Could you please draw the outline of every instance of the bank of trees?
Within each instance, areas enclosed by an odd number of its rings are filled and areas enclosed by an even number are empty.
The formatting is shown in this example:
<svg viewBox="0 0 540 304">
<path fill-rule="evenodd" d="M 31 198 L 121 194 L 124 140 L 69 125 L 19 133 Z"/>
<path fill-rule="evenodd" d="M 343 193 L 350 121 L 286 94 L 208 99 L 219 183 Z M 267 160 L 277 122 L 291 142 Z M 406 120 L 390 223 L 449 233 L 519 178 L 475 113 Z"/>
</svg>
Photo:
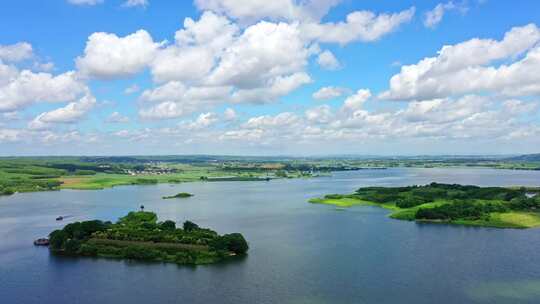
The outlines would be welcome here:
<svg viewBox="0 0 540 304">
<path fill-rule="evenodd" d="M 157 217 L 153 212 L 140 212 L 131 212 L 114 224 L 108 222 L 94 221 L 78 222 L 66 225 L 63 229 L 54 231 L 50 235 L 50 248 L 53 252 L 61 254 L 89 256 L 97 256 L 174 262 L 184 264 L 195 264 L 216 262 L 225 258 L 230 254 L 241 255 L 246 254 L 249 248 L 248 243 L 240 233 L 228 234 L 221 236 L 213 230 L 202 228 L 190 221 L 185 221 L 181 228 L 177 228 L 174 221 L 157 222 Z"/>
<path fill-rule="evenodd" d="M 416 212 L 415 219 L 436 220 L 456 220 L 460 219 L 473 220 L 481 219 L 483 217 L 489 216 L 489 213 L 496 212 L 505 212 L 509 209 L 504 205 L 500 203 L 481 203 L 467 200 L 465 201 L 459 201 L 452 203 L 443 204 L 443 205 L 431 208 L 421 208 Z"/>
</svg>

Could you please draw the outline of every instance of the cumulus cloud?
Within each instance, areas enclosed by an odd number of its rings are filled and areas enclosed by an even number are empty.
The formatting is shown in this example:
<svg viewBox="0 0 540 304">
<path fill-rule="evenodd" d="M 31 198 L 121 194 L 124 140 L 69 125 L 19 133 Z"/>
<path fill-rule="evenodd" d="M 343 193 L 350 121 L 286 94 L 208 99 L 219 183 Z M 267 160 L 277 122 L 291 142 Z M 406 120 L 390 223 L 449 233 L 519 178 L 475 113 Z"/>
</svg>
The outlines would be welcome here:
<svg viewBox="0 0 540 304">
<path fill-rule="evenodd" d="M 140 97 L 141 103 L 141 108 L 138 114 L 144 119 L 168 119 L 180 117 L 188 115 L 214 104 L 223 96 L 227 96 L 229 91 L 229 87 L 186 87 L 182 82 L 173 81 L 151 90 L 145 90 Z"/>
<path fill-rule="evenodd" d="M 346 111 L 352 111 L 359 110 L 362 106 L 372 95 L 369 89 L 360 89 L 353 95 L 348 97 L 345 101 L 343 105 L 342 109 Z"/>
<path fill-rule="evenodd" d="M 390 81 L 390 89 L 380 95 L 381 98 L 396 100 L 430 99 L 484 91 L 516 96 L 540 93 L 540 74 L 535 72 L 540 68 L 540 31 L 536 25 L 530 24 L 526 26 L 513 28 L 505 34 L 504 39 L 498 41 L 490 39 L 473 39 L 459 44 L 443 47 L 436 57 L 427 57 L 416 64 L 402 66 L 400 73 L 393 76 Z M 503 59 L 516 60 L 511 63 L 498 66 L 487 66 L 495 61 Z M 518 57 L 525 52 L 524 58 Z"/>
<path fill-rule="evenodd" d="M 349 90 L 345 88 L 329 86 L 330 87 L 323 87 L 321 88 L 316 92 L 312 94 L 312 97 L 317 100 L 328 100 L 335 99 L 342 96 L 349 91 Z"/>
<path fill-rule="evenodd" d="M 235 110 L 231 108 L 227 108 L 224 112 L 223 114 L 224 120 L 229 122 L 234 121 L 237 119 L 237 114 Z"/>
<path fill-rule="evenodd" d="M 156 43 L 144 29 L 123 37 L 108 33 L 94 33 L 88 39 L 84 53 L 75 60 L 81 75 L 89 78 L 113 79 L 133 76 L 148 67 L 157 87 L 142 93 L 139 114 L 144 119 L 165 119 L 185 116 L 197 111 L 204 111 L 208 106 L 232 102 L 261 104 L 274 102 L 313 80 L 306 71 L 310 57 L 318 54 L 317 61 L 324 69 L 337 69 L 341 64 L 330 51 L 320 52 L 317 43 L 321 38 L 325 43 L 332 40 L 319 35 L 328 27 L 338 35 L 354 30 L 353 35 L 346 38 L 338 38 L 333 40 L 342 44 L 355 40 L 374 40 L 393 30 L 412 16 L 414 8 L 395 14 L 375 14 L 368 12 L 357 12 L 350 15 L 347 23 L 321 25 L 314 30 L 308 24 L 318 24 L 318 19 L 326 14 L 328 9 L 340 1 L 317 0 L 300 2 L 287 0 L 263 5 L 254 11 L 265 15 L 265 9 L 274 10 L 282 22 L 259 21 L 241 28 L 226 16 L 241 19 L 243 15 L 239 12 L 254 3 L 242 1 L 197 1 L 199 8 L 207 9 L 198 20 L 186 17 L 183 27 L 175 33 L 174 43 Z M 283 4 L 296 10 L 291 18 L 283 18 Z M 209 96 L 191 99 L 190 92 L 208 91 Z M 159 93 L 167 92 L 168 98 L 149 97 Z M 176 93 L 166 89 L 172 87 L 180 87 Z M 125 92 L 134 92 L 128 88 Z"/>
<path fill-rule="evenodd" d="M 56 76 L 49 73 L 40 72 L 36 73 L 29 70 L 19 70 L 13 66 L 5 65 L 0 62 L 0 112 L 7 112 L 24 108 L 36 102 L 65 102 L 74 100 L 82 94 L 88 91 L 87 86 L 78 79 L 75 72 L 70 71 Z"/>
<path fill-rule="evenodd" d="M 106 120 L 107 123 L 127 123 L 130 121 L 128 117 L 123 115 L 118 112 L 113 112 Z"/>
<path fill-rule="evenodd" d="M 21 140 L 21 135 L 23 135 L 24 131 L 19 129 L 6 129 L 0 128 L 0 143 L 9 142 L 15 142 Z"/>
<path fill-rule="evenodd" d="M 459 3 L 457 4 L 452 1 L 445 3 L 439 3 L 436 7 L 431 10 L 426 12 L 424 18 L 423 22 L 425 27 L 431 28 L 435 28 L 442 20 L 446 12 L 454 10 L 458 10 L 464 13 L 468 10 L 465 2 Z"/>
<path fill-rule="evenodd" d="M 173 81 L 188 81 L 201 82 L 204 77 L 210 72 L 223 52 L 225 48 L 229 47 L 235 38 L 239 31 L 238 27 L 225 17 L 209 12 L 205 12 L 198 21 L 186 17 L 184 23 L 184 28 L 176 32 L 175 37 L 175 44 L 169 46 L 159 51 L 155 59 L 151 65 L 151 71 L 156 81 L 160 82 Z M 192 63 L 197 61 L 197 65 Z"/>
<path fill-rule="evenodd" d="M 9 45 L 0 45 L 0 60 L 8 62 L 16 62 L 25 60 L 33 57 L 33 48 L 29 43 L 25 42 L 20 42 L 15 44 Z"/>
<path fill-rule="evenodd" d="M 307 62 L 308 53 L 297 26 L 293 24 L 261 22 L 246 29 L 242 35 L 229 47 L 225 51 L 218 65 L 209 77 L 209 81 L 214 84 L 233 85 L 242 89 L 248 89 L 260 86 L 277 77 L 291 74 L 302 71 Z"/>
<path fill-rule="evenodd" d="M 293 20 L 318 20 L 327 14 L 331 8 L 341 2 L 340 0 L 308 0 L 304 1 L 286 0 L 277 0 L 273 1 L 257 0 L 195 0 L 195 5 L 202 10 L 209 10 L 223 14 L 245 23 L 254 22 L 263 19 L 295 21 Z"/>
<path fill-rule="evenodd" d="M 327 50 L 319 54 L 317 59 L 317 63 L 324 69 L 329 70 L 336 70 L 340 68 L 341 66 L 339 62 L 332 52 L 331 52 Z"/>
<path fill-rule="evenodd" d="M 272 116 L 266 115 L 250 118 L 237 129 L 223 131 L 219 139 L 254 145 L 319 145 L 324 142 L 356 143 L 366 140 L 389 140 L 393 141 L 422 139 L 439 140 L 463 140 L 488 139 L 501 142 L 519 136 L 532 140 L 538 134 L 539 126 L 521 119 L 526 108 L 530 108 L 531 103 L 507 102 L 501 107 L 501 102 L 486 96 L 469 95 L 456 99 L 450 98 L 429 100 L 421 102 L 410 102 L 405 108 L 380 111 L 369 111 L 357 106 L 349 111 L 333 111 L 329 105 L 323 105 L 308 109 L 303 117 L 289 111 Z M 507 107 L 520 109 L 510 115 Z M 357 96 L 367 96 L 365 92 Z"/>
<path fill-rule="evenodd" d="M 198 130 L 210 127 L 219 121 L 219 118 L 217 114 L 210 112 L 206 113 L 204 113 L 200 114 L 196 120 L 187 124 L 186 127 L 190 130 Z"/>
<path fill-rule="evenodd" d="M 140 30 L 124 37 L 119 37 L 115 34 L 99 32 L 93 34 L 89 37 L 85 48 L 84 55 L 76 59 L 76 65 L 82 74 L 92 78 L 107 79 L 119 78 L 132 76 L 139 72 L 144 68 L 148 66 L 153 59 L 160 45 L 159 43 L 155 43 L 149 33 L 144 30 Z"/>
<path fill-rule="evenodd" d="M 49 127 L 51 124 L 64 123 L 73 123 L 77 122 L 87 114 L 96 105 L 96 101 L 94 97 L 90 95 L 86 95 L 76 102 L 72 102 L 61 108 L 47 112 L 42 113 L 29 123 L 29 128 L 34 129 L 41 129 Z"/>
<path fill-rule="evenodd" d="M 268 128 L 278 128 L 287 126 L 291 126 L 300 121 L 300 118 L 296 114 L 289 112 L 285 112 L 279 114 L 275 116 L 266 115 L 250 118 L 248 121 L 244 123 L 242 127 L 247 129 Z"/>
<path fill-rule="evenodd" d="M 368 42 L 378 40 L 383 36 L 396 30 L 401 25 L 410 21 L 413 17 L 415 13 L 415 8 L 413 7 L 398 13 L 392 14 L 387 14 L 383 13 L 378 15 L 370 11 L 358 11 L 348 14 L 345 22 L 331 23 L 308 23 L 302 24 L 302 33 L 308 38 L 327 43 L 337 43 L 344 45 L 356 41 Z"/>
<path fill-rule="evenodd" d="M 523 114 L 528 115 L 532 115 L 537 114 L 540 108 L 540 104 L 535 102 L 526 102 L 521 100 L 515 99 L 511 99 L 503 102 L 503 106 L 505 111 L 511 115 L 519 115 Z"/>
<path fill-rule="evenodd" d="M 320 124 L 330 123 L 336 117 L 334 117 L 330 106 L 326 105 L 322 105 L 317 107 L 306 110 L 305 114 L 306 118 L 309 122 L 316 123 L 322 123 Z"/>
</svg>

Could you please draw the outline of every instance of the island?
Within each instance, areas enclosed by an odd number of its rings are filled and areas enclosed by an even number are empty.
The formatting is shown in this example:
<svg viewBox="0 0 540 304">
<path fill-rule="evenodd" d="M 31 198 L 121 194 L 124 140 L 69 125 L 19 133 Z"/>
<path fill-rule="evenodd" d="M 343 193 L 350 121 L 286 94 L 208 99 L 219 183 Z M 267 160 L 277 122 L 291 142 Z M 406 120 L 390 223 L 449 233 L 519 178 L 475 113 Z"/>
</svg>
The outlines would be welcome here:
<svg viewBox="0 0 540 304">
<path fill-rule="evenodd" d="M 172 196 L 165 196 L 161 198 L 164 199 L 169 199 L 184 198 L 188 198 L 194 196 L 193 194 L 184 192 L 182 192 Z"/>
<path fill-rule="evenodd" d="M 332 194 L 319 198 L 310 199 L 309 203 L 333 205 L 341 209 L 362 205 L 377 206 L 391 210 L 390 217 L 395 219 L 422 222 L 441 223 L 502 228 L 531 228 L 540 226 L 540 189 L 521 187 L 516 188 L 494 187 L 482 187 L 467 185 L 433 183 L 423 186 L 391 187 L 364 187 L 351 194 Z"/>
<path fill-rule="evenodd" d="M 185 265 L 196 265 L 217 263 L 234 257 L 246 255 L 249 248 L 248 244 L 244 237 L 239 233 L 220 235 L 216 232 L 206 228 L 202 228 L 190 221 L 184 222 L 182 228 L 177 228 L 175 222 L 170 220 L 159 222 L 156 213 L 140 211 L 138 212 L 131 212 L 114 223 L 96 220 L 71 223 L 67 225 L 62 229 L 53 231 L 49 236 L 49 248 L 52 254 L 60 255 L 111 258 L 175 263 Z"/>
</svg>

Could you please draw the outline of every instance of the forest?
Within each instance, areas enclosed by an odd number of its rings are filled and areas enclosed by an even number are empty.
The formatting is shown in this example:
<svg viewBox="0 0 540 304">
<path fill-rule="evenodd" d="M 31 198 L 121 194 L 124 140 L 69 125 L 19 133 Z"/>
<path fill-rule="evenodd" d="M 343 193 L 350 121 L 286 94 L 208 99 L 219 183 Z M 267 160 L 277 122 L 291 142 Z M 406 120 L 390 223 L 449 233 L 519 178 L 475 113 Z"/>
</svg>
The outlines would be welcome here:
<svg viewBox="0 0 540 304">
<path fill-rule="evenodd" d="M 180 264 L 193 265 L 216 263 L 230 258 L 234 256 L 242 256 L 247 254 L 249 246 L 242 234 L 236 233 L 221 235 L 210 229 L 201 227 L 190 221 L 185 221 L 181 227 L 176 227 L 176 222 L 168 220 L 159 223 L 155 213 L 141 211 L 137 212 L 131 212 L 114 223 L 96 220 L 71 223 L 67 225 L 62 229 L 51 232 L 49 238 L 51 252 L 58 255 L 83 256 L 168 262 Z"/>
</svg>

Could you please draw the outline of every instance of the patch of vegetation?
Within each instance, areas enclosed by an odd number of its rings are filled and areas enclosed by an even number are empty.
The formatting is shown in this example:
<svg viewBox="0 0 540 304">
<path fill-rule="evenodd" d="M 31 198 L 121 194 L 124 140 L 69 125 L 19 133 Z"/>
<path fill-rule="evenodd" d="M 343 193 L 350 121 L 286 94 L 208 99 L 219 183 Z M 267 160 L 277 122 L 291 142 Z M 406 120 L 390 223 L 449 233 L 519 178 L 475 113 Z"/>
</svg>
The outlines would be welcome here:
<svg viewBox="0 0 540 304">
<path fill-rule="evenodd" d="M 349 207 L 357 205 L 376 205 L 393 211 L 390 217 L 403 220 L 413 220 L 425 222 L 439 222 L 466 225 L 484 226 L 504 228 L 528 228 L 540 226 L 540 194 L 538 189 L 523 188 L 483 187 L 433 183 L 425 186 L 393 187 L 366 187 L 358 189 L 355 193 L 347 195 L 332 194 L 320 199 L 311 199 L 311 203 L 327 204 L 342 207 Z"/>
<path fill-rule="evenodd" d="M 164 196 L 163 199 L 167 199 L 184 198 L 188 198 L 194 196 L 193 194 L 184 192 L 182 192 L 172 196 Z"/>
<path fill-rule="evenodd" d="M 175 222 L 171 221 L 158 222 L 158 218 L 153 212 L 140 212 L 132 212 L 120 219 L 116 223 L 104 222 L 97 220 L 73 223 L 66 225 L 63 229 L 53 231 L 50 235 L 50 249 L 52 253 L 62 255 L 85 256 L 154 261 L 196 265 L 220 262 L 233 256 L 246 255 L 249 248 L 248 244 L 242 235 L 238 233 L 220 235 L 215 231 L 201 227 L 187 220 L 181 228 L 177 228 Z"/>
</svg>

